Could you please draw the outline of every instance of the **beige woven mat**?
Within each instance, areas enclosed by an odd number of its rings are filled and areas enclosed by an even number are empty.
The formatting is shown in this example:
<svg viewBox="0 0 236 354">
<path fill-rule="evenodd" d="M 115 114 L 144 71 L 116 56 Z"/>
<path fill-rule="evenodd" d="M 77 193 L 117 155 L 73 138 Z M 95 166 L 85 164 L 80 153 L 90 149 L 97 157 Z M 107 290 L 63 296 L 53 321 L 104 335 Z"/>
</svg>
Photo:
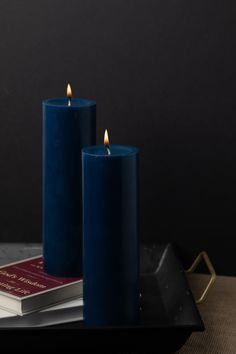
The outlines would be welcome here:
<svg viewBox="0 0 236 354">
<path fill-rule="evenodd" d="M 206 328 L 205 332 L 199 333 L 193 333 L 184 346 L 178 353 L 181 354 L 198 354 L 202 353 L 207 354 L 236 354 L 236 277 L 232 277 L 218 276 L 205 302 L 198 306 Z M 204 287 L 208 280 L 208 275 L 192 274 L 190 280 L 190 284 L 194 294 L 199 295 Z"/>
</svg>

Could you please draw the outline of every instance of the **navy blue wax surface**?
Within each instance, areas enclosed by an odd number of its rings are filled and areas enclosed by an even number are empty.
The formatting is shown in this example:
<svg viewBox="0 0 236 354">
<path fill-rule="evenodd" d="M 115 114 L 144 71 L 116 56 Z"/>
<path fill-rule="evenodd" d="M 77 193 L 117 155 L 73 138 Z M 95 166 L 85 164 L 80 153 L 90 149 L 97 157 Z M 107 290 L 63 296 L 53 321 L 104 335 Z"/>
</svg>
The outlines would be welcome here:
<svg viewBox="0 0 236 354">
<path fill-rule="evenodd" d="M 110 148 L 111 155 L 108 155 L 107 148 L 103 145 L 101 145 L 91 146 L 83 149 L 83 153 L 95 156 L 106 156 L 109 158 L 116 156 L 120 157 L 125 156 L 134 155 L 138 153 L 139 149 L 135 147 L 122 145 L 118 145 L 112 144 L 113 145 L 109 145 L 109 150 Z"/>
<path fill-rule="evenodd" d="M 48 99 L 43 101 L 43 104 L 48 106 L 55 107 L 63 107 L 66 109 L 71 109 L 81 107 L 87 107 L 96 106 L 96 101 L 82 98 L 72 98 L 71 101 L 71 106 L 68 106 L 68 98 L 51 98 L 53 99 Z"/>
<path fill-rule="evenodd" d="M 84 310 L 85 323 L 89 326 L 99 326 L 132 325 L 137 323 L 139 311 L 139 224 L 138 215 L 139 195 L 138 191 L 139 179 L 139 157 L 137 148 L 115 145 L 110 145 L 111 155 L 107 155 L 106 149 L 102 146 L 83 148 L 82 153 L 83 216 L 83 248 Z"/>
<path fill-rule="evenodd" d="M 52 99 L 43 101 L 43 246 L 44 268 L 47 273 L 57 276 L 82 276 L 82 199 L 81 150 L 83 147 L 95 144 L 96 134 L 96 105 L 94 101 L 81 99 L 72 99 L 72 107 L 64 106 L 66 99 Z"/>
</svg>

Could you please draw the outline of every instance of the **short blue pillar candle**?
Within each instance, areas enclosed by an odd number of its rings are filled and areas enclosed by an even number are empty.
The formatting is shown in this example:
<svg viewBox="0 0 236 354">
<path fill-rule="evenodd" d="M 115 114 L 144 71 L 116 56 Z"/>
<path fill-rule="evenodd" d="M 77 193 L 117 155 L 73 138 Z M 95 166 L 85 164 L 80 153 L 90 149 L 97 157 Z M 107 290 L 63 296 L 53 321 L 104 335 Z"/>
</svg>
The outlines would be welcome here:
<svg viewBox="0 0 236 354">
<path fill-rule="evenodd" d="M 84 271 L 83 275 L 84 283 L 84 318 L 86 326 L 108 326 L 131 325 L 137 324 L 139 315 L 139 252 L 138 219 L 138 149 L 134 147 L 115 145 L 111 145 L 108 149 L 101 145 L 82 149 L 83 212 L 83 263 Z"/>
<path fill-rule="evenodd" d="M 78 276 L 82 276 L 82 191 L 81 158 L 81 148 L 95 143 L 96 135 L 96 102 L 91 100 L 83 99 L 73 99 L 59 98 L 57 99 L 50 99 L 43 101 L 43 246 L 44 268 L 47 273 L 52 275 L 65 277 Z"/>
</svg>

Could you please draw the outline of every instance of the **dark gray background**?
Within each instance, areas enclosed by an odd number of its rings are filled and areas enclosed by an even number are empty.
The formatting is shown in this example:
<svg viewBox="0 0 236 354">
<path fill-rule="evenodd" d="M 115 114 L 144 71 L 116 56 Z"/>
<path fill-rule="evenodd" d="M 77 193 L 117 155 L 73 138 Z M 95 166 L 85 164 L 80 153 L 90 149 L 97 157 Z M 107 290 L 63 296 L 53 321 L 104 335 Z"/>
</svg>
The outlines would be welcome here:
<svg viewBox="0 0 236 354">
<path fill-rule="evenodd" d="M 98 141 L 102 142 L 104 127 L 109 129 L 111 142 L 139 146 L 141 150 L 141 235 L 142 241 L 168 240 L 175 243 L 187 265 L 200 250 L 207 249 L 218 272 L 236 274 L 236 227 L 235 223 L 236 197 L 236 86 L 235 14 L 236 6 L 232 1 L 200 0 L 196 1 L 182 0 L 88 0 L 84 1 L 40 0 L 0 0 L 0 179 L 0 241 L 41 241 L 41 102 L 44 98 L 64 96 L 67 81 L 71 82 L 74 95 L 96 99 L 98 104 Z"/>
</svg>

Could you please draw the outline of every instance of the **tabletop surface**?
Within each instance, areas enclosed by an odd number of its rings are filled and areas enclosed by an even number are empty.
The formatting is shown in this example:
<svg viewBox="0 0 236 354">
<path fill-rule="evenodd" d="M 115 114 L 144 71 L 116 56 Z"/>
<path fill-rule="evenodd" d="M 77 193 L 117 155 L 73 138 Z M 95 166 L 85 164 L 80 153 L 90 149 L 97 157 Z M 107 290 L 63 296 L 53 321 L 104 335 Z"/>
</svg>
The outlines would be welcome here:
<svg viewBox="0 0 236 354">
<path fill-rule="evenodd" d="M 205 332 L 193 333 L 178 354 L 230 354 L 236 354 L 236 277 L 218 276 L 205 302 L 199 305 L 199 310 L 206 328 Z M 17 243 L 11 244 L 1 243 L 0 250 L 0 265 L 29 257 L 33 257 L 42 253 L 42 246 L 39 244 L 21 244 Z M 196 296 L 198 296 L 204 288 L 208 280 L 208 275 L 198 274 L 192 274 L 189 279 L 190 286 Z"/>
<path fill-rule="evenodd" d="M 9 263 L 19 260 L 36 256 L 42 254 L 42 245 L 37 243 L 32 244 L 20 243 L 0 243 L 0 266 Z"/>
</svg>

